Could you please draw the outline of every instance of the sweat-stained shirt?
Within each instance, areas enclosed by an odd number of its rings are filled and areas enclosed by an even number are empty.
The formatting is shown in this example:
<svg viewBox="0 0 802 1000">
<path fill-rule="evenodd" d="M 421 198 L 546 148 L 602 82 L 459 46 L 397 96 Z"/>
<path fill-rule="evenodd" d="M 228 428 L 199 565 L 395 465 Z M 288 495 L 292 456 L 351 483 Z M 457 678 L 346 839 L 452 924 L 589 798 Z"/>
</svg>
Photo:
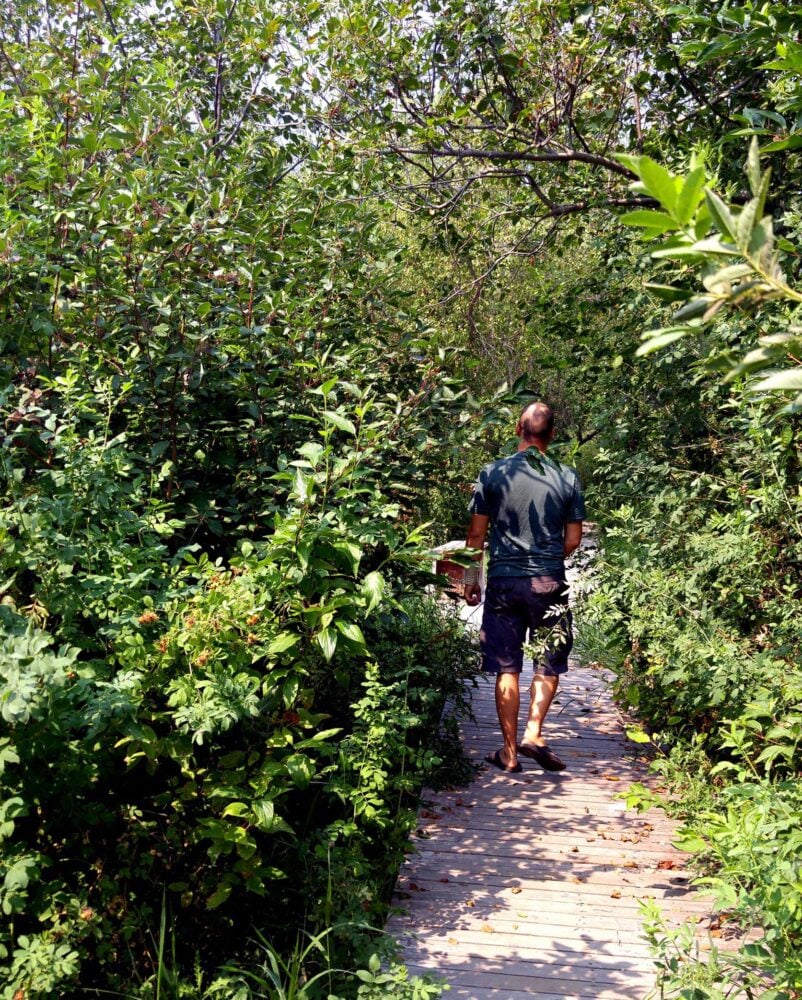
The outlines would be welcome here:
<svg viewBox="0 0 802 1000">
<path fill-rule="evenodd" d="M 469 513 L 490 517 L 489 568 L 487 578 L 547 576 L 562 578 L 564 574 L 564 532 L 567 521 L 584 521 L 586 514 L 580 481 L 575 470 L 543 455 L 534 447 L 488 464 L 481 471 L 468 509 Z"/>
</svg>

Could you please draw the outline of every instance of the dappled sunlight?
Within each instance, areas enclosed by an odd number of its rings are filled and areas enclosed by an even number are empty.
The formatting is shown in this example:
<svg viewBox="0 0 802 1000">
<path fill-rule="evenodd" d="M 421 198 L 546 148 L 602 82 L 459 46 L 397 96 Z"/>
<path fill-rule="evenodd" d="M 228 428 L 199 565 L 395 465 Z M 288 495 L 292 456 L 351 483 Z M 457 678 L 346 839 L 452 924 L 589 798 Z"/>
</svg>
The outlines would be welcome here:
<svg viewBox="0 0 802 1000">
<path fill-rule="evenodd" d="M 400 910 L 387 928 L 399 939 L 405 963 L 417 971 L 440 974 L 451 984 L 453 997 L 586 997 L 640 1000 L 654 986 L 654 967 L 642 930 L 641 902 L 654 899 L 670 923 L 702 919 L 709 911 L 709 901 L 690 890 L 685 856 L 670 845 L 674 826 L 662 814 L 629 812 L 619 794 L 635 781 L 650 783 L 643 747 L 626 741 L 620 719 L 610 701 L 605 674 L 573 663 L 559 690 L 547 722 L 547 738 L 568 767 L 560 773 L 547 772 L 523 758 L 524 772 L 514 776 L 483 765 L 470 786 L 426 794 L 412 853 L 400 874 L 394 899 Z M 466 749 L 476 763 L 500 744 L 491 679 L 482 678 L 474 697 L 475 720 L 462 727 Z"/>
</svg>

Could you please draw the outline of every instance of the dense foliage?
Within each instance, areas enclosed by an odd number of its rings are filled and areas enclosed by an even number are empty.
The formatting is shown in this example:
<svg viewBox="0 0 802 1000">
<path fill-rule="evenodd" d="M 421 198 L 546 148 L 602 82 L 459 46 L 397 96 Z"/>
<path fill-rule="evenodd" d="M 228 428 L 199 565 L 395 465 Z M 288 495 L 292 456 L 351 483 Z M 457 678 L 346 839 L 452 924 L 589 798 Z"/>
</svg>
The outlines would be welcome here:
<svg viewBox="0 0 802 1000">
<path fill-rule="evenodd" d="M 209 105 L 204 48 L 221 36 L 203 33 L 214 8 L 194 10 L 194 25 L 132 17 L 123 40 L 99 27 L 90 9 L 58 15 L 47 25 L 6 24 L 4 44 L 18 93 L 2 96 L 2 477 L 0 537 L 3 880 L 0 884 L 2 996 L 68 996 L 108 987 L 148 996 L 176 990 L 197 962 L 197 988 L 230 996 L 247 988 L 238 973 L 214 976 L 224 961 L 255 962 L 249 942 L 258 930 L 282 956 L 293 952 L 301 933 L 337 926 L 311 964 L 347 965 L 369 957 L 414 815 L 416 789 L 437 770 L 438 722 L 446 699 L 458 701 L 473 660 L 461 632 L 445 611 L 423 596 L 429 563 L 416 517 L 424 485 L 443 468 L 465 395 L 419 347 L 420 326 L 404 313 L 394 246 L 358 194 L 362 174 L 345 150 L 319 147 L 283 114 L 255 125 L 236 107 Z M 265 13 L 256 6 L 218 23 L 233 48 Z M 226 101 L 246 103 L 226 48 Z M 156 59 L 149 54 L 155 27 L 163 29 Z"/>
</svg>

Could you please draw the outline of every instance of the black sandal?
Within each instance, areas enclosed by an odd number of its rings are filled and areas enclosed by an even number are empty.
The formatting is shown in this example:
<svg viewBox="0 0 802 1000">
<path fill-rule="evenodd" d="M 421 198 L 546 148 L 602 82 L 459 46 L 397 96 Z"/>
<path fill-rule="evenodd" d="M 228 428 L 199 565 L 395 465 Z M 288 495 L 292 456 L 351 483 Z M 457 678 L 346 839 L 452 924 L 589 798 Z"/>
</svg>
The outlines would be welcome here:
<svg viewBox="0 0 802 1000">
<path fill-rule="evenodd" d="M 555 772 L 564 770 L 566 767 L 565 763 L 556 756 L 547 745 L 542 746 L 526 743 L 521 743 L 518 747 L 518 753 L 535 761 L 546 770 Z"/>
<path fill-rule="evenodd" d="M 496 753 L 485 755 L 484 761 L 503 771 L 509 773 L 519 773 L 522 771 L 522 767 L 520 763 L 518 763 L 514 766 L 512 766 L 505 764 L 501 756 L 501 749 L 494 752 Z"/>
</svg>

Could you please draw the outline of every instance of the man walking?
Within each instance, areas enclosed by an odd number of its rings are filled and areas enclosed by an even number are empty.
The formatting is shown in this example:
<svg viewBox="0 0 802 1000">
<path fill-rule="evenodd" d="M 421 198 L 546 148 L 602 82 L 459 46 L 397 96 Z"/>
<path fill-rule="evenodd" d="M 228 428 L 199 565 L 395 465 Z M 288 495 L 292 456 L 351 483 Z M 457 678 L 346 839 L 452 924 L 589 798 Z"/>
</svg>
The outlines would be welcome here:
<svg viewBox="0 0 802 1000">
<path fill-rule="evenodd" d="M 489 564 L 480 637 L 484 671 L 496 674 L 495 701 L 505 746 L 486 758 L 487 762 L 506 772 L 520 772 L 519 754 L 535 760 L 546 770 L 561 771 L 566 766 L 549 748 L 542 734 L 543 724 L 557 690 L 560 674 L 565 673 L 573 641 L 563 560 L 580 545 L 585 508 L 577 472 L 545 456 L 554 432 L 554 412 L 543 402 L 528 404 L 521 414 L 515 430 L 520 442 L 516 454 L 486 465 L 481 471 L 469 509 L 471 518 L 466 546 L 482 553 L 488 525 L 490 529 Z M 521 744 L 517 744 L 518 716 L 520 703 L 519 680 L 523 662 L 523 647 L 527 631 L 544 627 L 548 634 L 540 663 L 536 663 L 527 723 Z M 478 563 L 466 571 L 464 596 L 468 604 L 478 604 L 481 598 Z"/>
</svg>

